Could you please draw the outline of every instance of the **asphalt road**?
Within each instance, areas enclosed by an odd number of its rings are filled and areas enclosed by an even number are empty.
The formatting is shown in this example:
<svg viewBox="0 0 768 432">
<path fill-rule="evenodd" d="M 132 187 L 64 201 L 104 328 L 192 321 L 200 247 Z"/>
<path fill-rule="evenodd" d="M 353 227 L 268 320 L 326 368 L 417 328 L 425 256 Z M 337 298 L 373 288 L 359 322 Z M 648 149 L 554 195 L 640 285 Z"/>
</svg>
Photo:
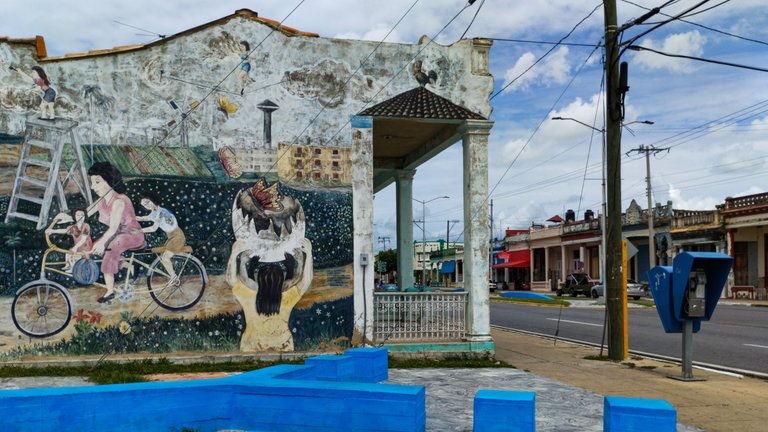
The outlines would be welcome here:
<svg viewBox="0 0 768 432">
<path fill-rule="evenodd" d="M 693 335 L 693 361 L 764 373 L 768 372 L 768 308 L 731 305 L 719 305 L 710 321 L 702 323 L 701 331 Z M 604 308 L 559 308 L 496 302 L 491 302 L 491 324 L 554 336 L 559 326 L 559 337 L 595 343 L 601 343 L 603 330 Z M 629 349 L 677 358 L 681 358 L 682 346 L 682 334 L 666 334 L 654 308 L 630 308 L 628 313 L 629 325 Z"/>
</svg>

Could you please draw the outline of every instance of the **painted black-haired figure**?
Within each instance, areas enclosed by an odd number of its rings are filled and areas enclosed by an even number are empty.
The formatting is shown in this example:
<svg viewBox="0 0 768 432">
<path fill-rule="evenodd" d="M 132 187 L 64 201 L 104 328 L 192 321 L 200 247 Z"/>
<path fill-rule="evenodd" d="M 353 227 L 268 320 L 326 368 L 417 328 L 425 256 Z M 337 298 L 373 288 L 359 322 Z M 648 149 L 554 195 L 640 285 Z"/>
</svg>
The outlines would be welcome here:
<svg viewBox="0 0 768 432">
<path fill-rule="evenodd" d="M 11 68 L 31 79 L 43 92 L 40 107 L 40 118 L 47 120 L 55 120 L 54 104 L 56 99 L 56 91 L 50 86 L 50 82 L 44 70 L 39 66 L 34 66 L 32 69 L 32 75 L 27 74 L 18 68 Z"/>
<path fill-rule="evenodd" d="M 96 162 L 89 168 L 88 173 L 92 189 L 98 197 L 87 210 L 88 217 L 98 212 L 98 221 L 108 227 L 105 233 L 94 243 L 90 253 L 102 256 L 101 271 L 103 275 L 107 291 L 97 300 L 100 304 L 114 299 L 114 276 L 119 271 L 122 255 L 125 251 L 142 247 L 145 240 L 141 227 L 136 218 L 134 207 L 130 199 L 125 194 L 126 188 L 120 171 L 109 162 Z M 71 221 L 71 217 L 61 212 L 57 217 L 64 222 Z"/>
<path fill-rule="evenodd" d="M 159 228 L 167 234 L 167 242 L 162 246 L 151 249 L 153 252 L 161 254 L 161 262 L 168 273 L 172 281 L 176 280 L 177 276 L 171 262 L 171 258 L 178 253 L 184 252 L 186 244 L 186 238 L 183 232 L 179 227 L 177 220 L 173 213 L 167 209 L 160 206 L 159 197 L 151 192 L 145 192 L 142 196 L 140 203 L 146 209 L 150 211 L 149 215 L 136 217 L 138 221 L 149 221 L 153 223 L 149 226 L 142 229 L 144 233 L 156 232 Z"/>
<path fill-rule="evenodd" d="M 69 234 L 73 240 L 73 245 L 65 255 L 65 264 L 62 268 L 63 271 L 70 271 L 80 255 L 79 253 L 90 251 L 93 245 L 90 226 L 86 221 L 86 208 L 79 208 L 72 209 L 70 214 L 75 223 L 66 228 L 60 229 L 50 228 L 46 230 L 47 233 L 60 234 Z"/>
</svg>

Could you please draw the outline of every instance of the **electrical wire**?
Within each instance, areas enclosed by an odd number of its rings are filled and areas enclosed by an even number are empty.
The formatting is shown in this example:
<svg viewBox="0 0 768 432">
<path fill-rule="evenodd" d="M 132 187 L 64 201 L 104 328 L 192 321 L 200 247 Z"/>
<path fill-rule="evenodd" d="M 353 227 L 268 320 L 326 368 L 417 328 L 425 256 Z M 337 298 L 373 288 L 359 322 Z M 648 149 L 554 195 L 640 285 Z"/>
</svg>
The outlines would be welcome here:
<svg viewBox="0 0 768 432">
<path fill-rule="evenodd" d="M 504 92 L 507 88 L 531 70 L 535 66 L 550 54 L 566 39 L 572 35 L 579 26 L 593 15 L 602 5 L 602 3 L 600 3 L 588 14 L 583 18 L 562 38 L 543 55 L 536 60 L 527 68 L 516 77 L 491 96 L 488 101 L 495 99 L 495 97 Z M 600 47 L 599 42 L 595 48 Z M 592 53 L 590 53 L 591 58 Z"/>
<path fill-rule="evenodd" d="M 374 96 L 370 98 L 370 101 L 376 100 L 380 93 L 395 80 L 411 62 L 419 56 L 428 46 L 432 44 L 434 40 L 460 16 L 467 8 L 471 6 L 474 1 L 471 1 L 456 13 L 453 18 L 446 23 L 433 37 L 428 40 L 426 44 L 418 50 L 416 54 L 410 58 L 408 62 L 404 63 L 402 67 L 378 90 Z M 321 146 L 325 146 L 330 142 L 351 123 L 351 119 L 345 123 L 327 140 Z M 363 111 L 372 103 L 367 101 L 359 111 Z"/>
<path fill-rule="evenodd" d="M 698 23 L 690 21 L 683 19 L 679 19 L 679 21 L 713 32 L 721 34 L 727 36 L 750 42 L 756 43 L 764 45 L 768 45 L 768 42 L 735 34 Z M 643 9 L 650 10 L 644 6 L 638 4 L 627 0 L 621 0 L 624 2 Z M 661 13 L 660 14 L 668 17 L 670 16 L 665 14 Z"/>
<path fill-rule="evenodd" d="M 477 17 L 485 2 L 485 0 L 482 0 L 476 11 L 469 24 L 465 30 L 459 38 L 459 40 L 463 39 L 471 27 Z"/>
<path fill-rule="evenodd" d="M 586 184 L 587 174 L 593 141 L 595 134 L 597 128 L 595 126 L 597 123 L 599 113 L 601 108 L 600 101 L 602 98 L 605 82 L 605 76 L 603 73 L 601 81 L 599 94 L 599 98 L 596 104 L 595 114 L 592 127 L 587 155 L 585 163 L 584 171 L 578 204 L 577 209 L 577 214 L 580 214 L 580 207 L 582 202 L 584 190 L 585 182 Z M 604 132 L 601 132 L 601 137 L 602 137 Z"/>
<path fill-rule="evenodd" d="M 577 43 L 558 42 L 544 41 L 539 41 L 518 39 L 500 38 L 487 38 L 494 41 L 506 42 L 521 43 L 532 44 L 555 45 L 569 46 L 594 48 L 595 44 Z"/>
<path fill-rule="evenodd" d="M 768 72 L 768 69 L 764 68 L 733 63 L 685 55 L 668 53 L 663 52 L 647 47 L 636 45 L 630 45 L 625 48 L 635 51 L 647 51 L 668 57 L 681 58 L 715 64 L 751 70 L 763 72 Z"/>
</svg>

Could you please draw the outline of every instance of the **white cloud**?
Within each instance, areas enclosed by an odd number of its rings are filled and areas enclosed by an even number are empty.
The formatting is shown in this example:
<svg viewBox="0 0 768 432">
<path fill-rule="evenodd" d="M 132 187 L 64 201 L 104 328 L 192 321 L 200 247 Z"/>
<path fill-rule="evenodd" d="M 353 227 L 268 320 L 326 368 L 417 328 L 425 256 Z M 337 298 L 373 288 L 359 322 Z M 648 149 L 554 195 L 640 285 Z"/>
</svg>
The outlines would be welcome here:
<svg viewBox="0 0 768 432">
<path fill-rule="evenodd" d="M 673 202 L 673 209 L 698 210 L 714 210 L 716 205 L 721 204 L 725 197 L 706 197 L 692 196 L 688 194 L 683 194 L 681 190 L 677 189 L 670 183 L 668 190 L 669 199 Z"/>
<path fill-rule="evenodd" d="M 571 66 L 568 61 L 568 55 L 569 51 L 567 47 L 560 47 L 536 65 L 535 63 L 537 58 L 532 52 L 527 52 L 520 57 L 512 68 L 506 71 L 504 86 L 509 85 L 505 91 L 509 92 L 520 88 L 527 89 L 531 86 L 535 85 L 546 86 L 562 84 L 566 83 L 570 77 Z"/>
<path fill-rule="evenodd" d="M 645 40 L 639 45 L 665 53 L 692 56 L 702 56 L 707 39 L 697 31 L 690 32 L 673 34 L 667 37 L 660 43 L 658 43 L 651 39 Z M 646 51 L 639 51 L 634 57 L 635 63 L 653 70 L 658 69 L 665 69 L 671 72 L 689 74 L 696 71 L 693 60 L 670 57 Z"/>
</svg>

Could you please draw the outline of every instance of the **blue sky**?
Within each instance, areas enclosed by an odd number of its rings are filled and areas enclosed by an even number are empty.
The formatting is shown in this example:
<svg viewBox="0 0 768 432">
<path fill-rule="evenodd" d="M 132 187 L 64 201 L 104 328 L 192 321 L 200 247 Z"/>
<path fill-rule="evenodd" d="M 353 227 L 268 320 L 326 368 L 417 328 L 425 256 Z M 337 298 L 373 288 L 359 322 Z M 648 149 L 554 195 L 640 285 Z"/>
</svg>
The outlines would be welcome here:
<svg viewBox="0 0 768 432">
<path fill-rule="evenodd" d="M 586 209 L 600 211 L 600 135 L 574 122 L 549 120 L 552 116 L 573 117 L 602 129 L 602 49 L 568 45 L 558 46 L 527 73 L 520 73 L 551 49 L 551 45 L 496 40 L 491 52 L 491 67 L 497 91 L 518 77 L 506 90 L 492 98 L 494 127 L 490 138 L 489 182 L 493 190 L 495 237 L 505 228 L 520 229 L 572 208 L 581 216 Z M 662 56 L 655 53 L 627 51 L 622 58 L 630 67 L 625 122 L 650 119 L 655 125 L 633 124 L 623 134 L 622 153 L 646 144 L 671 149 L 651 159 L 654 201 L 672 200 L 676 209 L 712 209 L 726 197 L 766 192 L 768 183 L 768 75 L 763 72 Z M 159 33 L 172 34 L 248 7 L 263 16 L 281 21 L 300 1 L 227 1 L 184 0 L 169 2 L 134 0 L 130 2 L 97 1 L 2 0 L 0 11 L 5 18 L 1 33 L 14 37 L 45 36 L 50 55 L 147 42 L 153 39 L 114 20 Z M 768 69 L 768 16 L 763 0 L 707 1 L 683 22 L 671 22 L 638 39 L 634 44 L 669 53 L 699 57 Z M 524 1 L 476 0 L 436 40 L 447 45 L 457 40 L 480 9 L 466 36 L 556 42 L 597 8 L 564 42 L 597 45 L 603 33 L 603 10 L 600 2 L 581 0 L 528 0 Z M 416 42 L 421 35 L 435 36 L 467 3 L 459 0 L 321 1 L 305 0 L 284 23 L 326 37 L 380 40 L 413 3 L 413 9 L 387 40 L 394 42 Z M 446 220 L 462 220 L 461 177 L 444 175 L 462 170 L 460 142 L 419 169 L 414 180 L 414 198 L 425 200 L 444 195 L 451 197 L 430 202 L 426 208 L 427 238 L 445 238 Z M 622 159 L 622 208 L 633 199 L 646 208 L 645 159 L 635 153 Z M 698 4 L 699 0 L 617 2 L 620 25 L 654 7 L 669 3 L 661 12 L 673 16 Z M 390 187 L 375 196 L 375 235 L 395 238 L 394 190 Z M 624 41 L 652 27 L 644 24 L 626 30 Z M 461 222 L 451 230 L 451 240 L 461 233 Z M 667 18 L 658 14 L 647 21 L 654 24 Z M 416 219 L 421 219 L 421 204 L 415 204 Z M 414 238 L 422 238 L 420 228 L 415 228 Z"/>
</svg>

